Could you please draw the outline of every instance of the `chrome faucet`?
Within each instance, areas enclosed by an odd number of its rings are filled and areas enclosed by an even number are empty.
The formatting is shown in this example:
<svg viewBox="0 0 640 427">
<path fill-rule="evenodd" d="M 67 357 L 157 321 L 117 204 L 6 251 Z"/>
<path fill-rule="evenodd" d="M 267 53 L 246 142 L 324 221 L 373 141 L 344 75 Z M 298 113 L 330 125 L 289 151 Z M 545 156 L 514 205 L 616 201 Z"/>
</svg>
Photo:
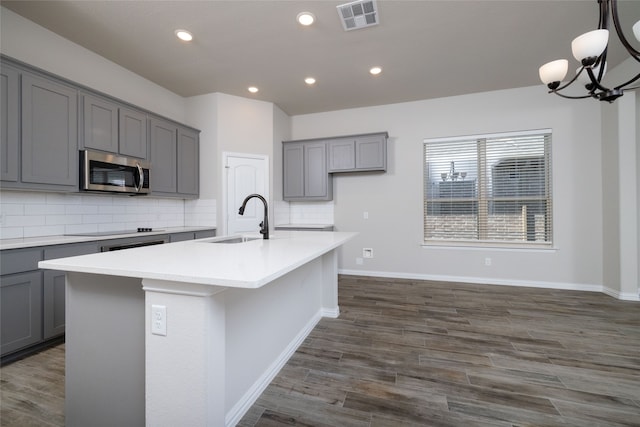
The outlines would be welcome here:
<svg viewBox="0 0 640 427">
<path fill-rule="evenodd" d="M 250 199 L 255 198 L 259 198 L 263 202 L 264 206 L 264 217 L 263 222 L 259 223 L 260 229 L 260 234 L 262 234 L 264 239 L 269 239 L 268 209 L 267 202 L 264 197 L 258 194 L 251 194 L 244 199 L 242 205 L 239 209 L 239 214 L 243 215 L 247 203 Z"/>
</svg>

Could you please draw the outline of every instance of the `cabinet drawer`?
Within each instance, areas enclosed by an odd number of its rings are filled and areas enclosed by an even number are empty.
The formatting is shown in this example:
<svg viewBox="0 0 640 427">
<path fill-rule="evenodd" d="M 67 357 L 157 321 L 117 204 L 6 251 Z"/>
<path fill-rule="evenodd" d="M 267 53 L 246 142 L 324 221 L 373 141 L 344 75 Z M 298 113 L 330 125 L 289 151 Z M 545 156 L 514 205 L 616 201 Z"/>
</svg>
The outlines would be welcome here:
<svg viewBox="0 0 640 427">
<path fill-rule="evenodd" d="M 199 231 L 195 232 L 195 239 L 201 239 L 205 238 L 214 237 L 216 236 L 216 230 L 201 230 L 203 231 Z"/>
<path fill-rule="evenodd" d="M 24 249 L 8 250 L 0 252 L 0 263 L 1 269 L 0 274 L 4 275 L 36 270 L 38 269 L 38 262 L 42 260 L 42 250 L 40 249 L 28 248 L 30 249 Z"/>
<path fill-rule="evenodd" d="M 44 250 L 44 259 L 47 260 L 68 257 L 76 256 L 94 253 L 98 253 L 98 247 L 97 243 L 93 242 L 94 243 L 78 244 L 73 244 L 56 246 L 46 247 Z"/>
</svg>

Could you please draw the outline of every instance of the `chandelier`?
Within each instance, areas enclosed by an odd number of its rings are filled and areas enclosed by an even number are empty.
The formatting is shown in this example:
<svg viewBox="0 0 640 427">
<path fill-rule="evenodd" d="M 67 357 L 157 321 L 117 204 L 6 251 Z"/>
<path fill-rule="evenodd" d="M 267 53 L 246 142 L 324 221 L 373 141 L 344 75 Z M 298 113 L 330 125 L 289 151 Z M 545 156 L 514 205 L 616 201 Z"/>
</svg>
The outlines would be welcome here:
<svg viewBox="0 0 640 427">
<path fill-rule="evenodd" d="M 552 61 L 539 68 L 539 75 L 541 80 L 550 89 L 549 93 L 554 93 L 562 97 L 572 99 L 594 98 L 603 101 L 612 102 L 623 94 L 623 90 L 637 90 L 640 86 L 627 87 L 640 79 L 640 72 L 626 82 L 611 88 L 603 86 L 601 82 L 607 68 L 607 49 L 609 38 L 610 21 L 613 21 L 615 32 L 623 45 L 631 56 L 640 63 L 640 52 L 629 43 L 622 30 L 617 9 L 617 0 L 597 0 L 599 5 L 599 18 L 598 29 L 586 33 L 574 39 L 572 43 L 572 54 L 581 64 L 576 73 L 570 81 L 563 85 L 561 83 L 567 74 L 568 68 L 568 61 L 564 59 Z M 559 92 L 578 81 L 586 88 L 588 94 L 577 96 L 567 95 Z M 633 25 L 633 32 L 636 39 L 640 42 L 640 20 Z"/>
</svg>

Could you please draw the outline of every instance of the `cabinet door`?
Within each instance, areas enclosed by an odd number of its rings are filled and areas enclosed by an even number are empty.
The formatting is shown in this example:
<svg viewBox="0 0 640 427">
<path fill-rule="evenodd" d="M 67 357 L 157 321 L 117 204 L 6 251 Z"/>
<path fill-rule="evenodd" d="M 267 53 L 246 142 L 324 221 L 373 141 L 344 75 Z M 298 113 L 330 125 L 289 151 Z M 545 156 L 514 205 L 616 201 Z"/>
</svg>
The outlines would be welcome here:
<svg viewBox="0 0 640 427">
<path fill-rule="evenodd" d="M 16 70 L 3 64 L 0 70 L 0 113 L 1 117 L 0 132 L 1 137 L 0 150 L 0 177 L 1 181 L 17 182 L 18 178 L 19 116 L 19 72 Z"/>
<path fill-rule="evenodd" d="M 76 90 L 60 83 L 25 73 L 22 77 L 22 166 L 21 177 L 23 183 L 41 184 L 68 187 L 67 190 L 76 190 L 78 185 L 77 138 L 77 94 Z"/>
<path fill-rule="evenodd" d="M 143 112 L 126 108 L 120 107 L 119 112 L 119 153 L 126 156 L 130 156 L 145 159 L 148 157 L 147 148 L 147 115 Z"/>
<path fill-rule="evenodd" d="M 199 136 L 197 132 L 183 128 L 178 128 L 177 170 L 178 174 L 177 181 L 178 194 L 189 195 L 197 196 L 199 193 Z"/>
<path fill-rule="evenodd" d="M 342 140 L 338 139 L 339 140 L 333 140 L 328 142 L 329 158 L 329 172 L 336 172 L 355 169 L 356 165 L 355 154 L 355 143 L 354 139 L 346 139 Z"/>
<path fill-rule="evenodd" d="M 306 198 L 317 198 L 323 200 L 330 200 L 329 177 L 327 167 L 327 147 L 325 142 L 321 143 L 307 143 L 304 147 L 304 194 Z"/>
<path fill-rule="evenodd" d="M 386 170 L 386 135 L 381 134 L 357 137 L 355 143 L 356 157 L 356 162 L 355 166 L 357 170 Z"/>
<path fill-rule="evenodd" d="M 283 144 L 283 196 L 284 200 L 296 198 L 304 197 L 304 144 Z"/>
<path fill-rule="evenodd" d="M 169 193 L 176 193 L 177 189 L 177 162 L 176 137 L 177 127 L 173 124 L 156 119 L 152 119 L 150 126 L 151 161 L 152 167 L 150 179 L 152 192 Z"/>
<path fill-rule="evenodd" d="M 84 148 L 96 149 L 113 153 L 118 153 L 118 108 L 116 104 L 100 98 L 88 94 L 82 95 L 83 111 L 83 130 L 82 135 Z"/>
<path fill-rule="evenodd" d="M 47 270 L 44 271 L 43 298 L 43 338 L 48 339 L 65 333 L 65 287 L 66 273 L 61 271 Z"/>
<path fill-rule="evenodd" d="M 66 275 L 63 271 L 45 270 L 43 274 L 43 338 L 48 339 L 63 334 L 65 331 L 65 286 Z M 89 254 L 98 252 L 98 245 L 95 241 L 90 243 L 85 243 L 61 245 L 45 247 L 44 252 L 44 260 Z"/>
<path fill-rule="evenodd" d="M 3 355 L 42 341 L 42 273 L 37 271 L 18 274 L 2 276 L 0 287 L 0 353 Z"/>
</svg>

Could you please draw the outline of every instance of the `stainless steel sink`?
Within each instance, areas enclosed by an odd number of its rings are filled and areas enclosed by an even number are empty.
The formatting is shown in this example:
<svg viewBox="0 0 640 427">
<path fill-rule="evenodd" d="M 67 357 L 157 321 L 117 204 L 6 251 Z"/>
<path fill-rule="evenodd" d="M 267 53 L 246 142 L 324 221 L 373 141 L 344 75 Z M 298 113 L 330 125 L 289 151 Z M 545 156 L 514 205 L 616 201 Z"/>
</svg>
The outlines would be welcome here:
<svg viewBox="0 0 640 427">
<path fill-rule="evenodd" d="M 258 240 L 263 238 L 259 237 L 255 237 L 235 236 L 230 236 L 226 238 L 225 238 L 208 241 L 207 243 L 231 244 L 242 243 L 254 240 Z"/>
</svg>

